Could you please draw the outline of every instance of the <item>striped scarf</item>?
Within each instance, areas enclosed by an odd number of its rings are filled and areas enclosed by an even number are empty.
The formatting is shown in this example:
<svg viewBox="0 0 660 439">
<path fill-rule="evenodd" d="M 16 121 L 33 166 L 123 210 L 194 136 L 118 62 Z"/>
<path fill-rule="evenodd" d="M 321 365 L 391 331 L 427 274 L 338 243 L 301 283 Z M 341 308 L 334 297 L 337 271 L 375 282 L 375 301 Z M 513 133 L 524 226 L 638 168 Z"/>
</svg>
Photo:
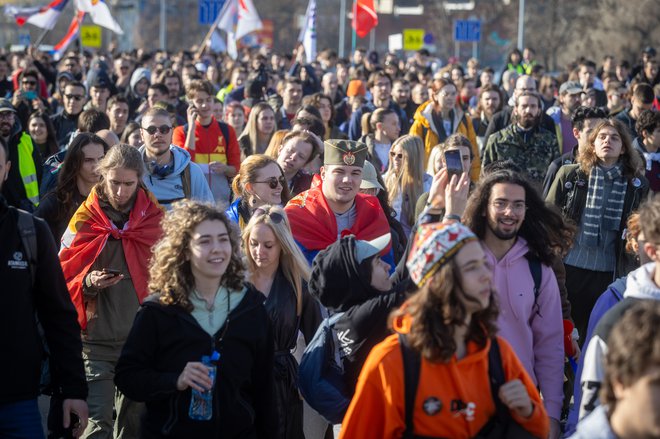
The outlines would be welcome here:
<svg viewBox="0 0 660 439">
<path fill-rule="evenodd" d="M 623 178 L 621 165 L 619 164 L 606 171 L 599 166 L 595 166 L 592 170 L 589 178 L 587 199 L 584 214 L 583 233 L 585 245 L 589 247 L 598 247 L 601 232 L 612 230 L 618 230 L 622 218 L 625 194 L 627 187 L 627 181 Z M 604 187 L 606 179 L 613 182 L 612 190 L 607 200 L 604 200 Z"/>
</svg>

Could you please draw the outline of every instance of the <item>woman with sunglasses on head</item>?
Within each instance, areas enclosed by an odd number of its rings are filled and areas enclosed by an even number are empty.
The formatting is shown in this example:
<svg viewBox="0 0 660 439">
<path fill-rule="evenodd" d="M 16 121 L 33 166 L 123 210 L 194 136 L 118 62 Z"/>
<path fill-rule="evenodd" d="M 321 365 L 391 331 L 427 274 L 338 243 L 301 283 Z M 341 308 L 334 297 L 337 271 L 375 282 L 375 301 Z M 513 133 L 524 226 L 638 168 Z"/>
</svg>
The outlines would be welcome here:
<svg viewBox="0 0 660 439">
<path fill-rule="evenodd" d="M 401 222 L 407 237 L 416 221 L 415 209 L 418 198 L 425 192 L 430 190 L 433 177 L 425 173 L 423 168 L 424 146 L 421 138 L 413 135 L 404 135 L 395 141 L 391 146 L 389 163 L 387 172 L 382 176 L 389 196 L 390 204 L 397 214 L 396 219 Z"/>
<path fill-rule="evenodd" d="M 277 206 L 263 205 L 254 210 L 253 215 L 242 234 L 243 246 L 246 256 L 249 279 L 252 284 L 267 297 L 264 304 L 273 327 L 275 357 L 274 362 L 274 408 L 278 425 L 275 436 L 279 439 L 292 438 L 303 438 L 303 405 L 297 387 L 298 364 L 291 352 L 296 346 L 300 330 L 308 344 L 321 321 L 320 309 L 317 303 L 307 292 L 306 284 L 309 279 L 309 267 L 307 262 L 293 238 L 288 220 L 283 209 Z"/>
<path fill-rule="evenodd" d="M 275 159 L 262 154 L 254 154 L 244 160 L 238 173 L 231 184 L 235 199 L 226 210 L 228 218 L 239 225 L 242 230 L 249 221 L 255 209 L 266 204 L 279 205 L 285 205 L 291 197 L 286 179 L 281 168 Z"/>
<path fill-rule="evenodd" d="M 271 326 L 263 305 L 264 297 L 252 286 L 243 282 L 244 276 L 239 238 L 225 214 L 214 206 L 186 200 L 174 204 L 162 222 L 164 236 L 155 246 L 150 268 L 149 290 L 154 293 L 144 302 L 137 315 L 116 368 L 115 382 L 118 388 L 132 399 L 146 402 L 146 412 L 142 420 L 142 437 L 203 438 L 271 438 L 275 424 L 272 407 L 273 345 Z M 196 392 L 210 391 L 208 413 L 208 420 L 195 419 L 194 409 L 200 406 L 191 404 Z M 202 360 L 205 355 L 217 359 L 206 364 Z"/>
<path fill-rule="evenodd" d="M 530 437 L 547 438 L 549 430 L 549 421 L 538 391 L 509 344 L 496 335 L 497 305 L 494 298 L 492 273 L 483 250 L 477 238 L 466 226 L 456 223 L 427 223 L 418 229 L 407 263 L 411 278 L 420 288 L 390 320 L 395 333 L 372 349 L 361 371 L 356 390 L 343 422 L 340 438 L 449 437 L 457 439 L 488 436 L 491 421 L 509 425 L 498 437 Z M 414 375 L 418 385 L 410 384 Z"/>
</svg>

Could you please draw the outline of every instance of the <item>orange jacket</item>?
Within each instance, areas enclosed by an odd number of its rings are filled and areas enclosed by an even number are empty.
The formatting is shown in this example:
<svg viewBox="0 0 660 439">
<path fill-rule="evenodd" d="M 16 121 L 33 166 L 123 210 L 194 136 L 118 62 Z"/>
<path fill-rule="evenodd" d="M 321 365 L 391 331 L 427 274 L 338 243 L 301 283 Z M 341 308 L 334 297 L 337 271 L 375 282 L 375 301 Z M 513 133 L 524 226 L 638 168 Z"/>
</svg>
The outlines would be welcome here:
<svg viewBox="0 0 660 439">
<path fill-rule="evenodd" d="M 422 358 L 419 382 L 415 403 L 414 432 L 417 435 L 457 439 L 474 437 L 495 413 L 495 406 L 491 396 L 488 371 L 488 354 L 490 343 L 480 350 L 475 343 L 468 343 L 466 356 L 458 361 L 455 356 L 447 363 L 433 363 Z M 405 402 L 403 380 L 403 363 L 398 338 L 395 333 L 373 348 L 364 365 L 358 381 L 355 393 L 342 424 L 340 439 L 401 438 L 405 428 Z M 533 383 L 508 343 L 503 338 L 498 338 L 506 381 L 520 379 L 526 387 L 534 406 L 533 414 L 527 420 L 512 413 L 513 419 L 535 436 L 546 438 L 549 431 L 549 420 L 538 392 Z M 432 412 L 439 404 L 441 410 Z"/>
</svg>

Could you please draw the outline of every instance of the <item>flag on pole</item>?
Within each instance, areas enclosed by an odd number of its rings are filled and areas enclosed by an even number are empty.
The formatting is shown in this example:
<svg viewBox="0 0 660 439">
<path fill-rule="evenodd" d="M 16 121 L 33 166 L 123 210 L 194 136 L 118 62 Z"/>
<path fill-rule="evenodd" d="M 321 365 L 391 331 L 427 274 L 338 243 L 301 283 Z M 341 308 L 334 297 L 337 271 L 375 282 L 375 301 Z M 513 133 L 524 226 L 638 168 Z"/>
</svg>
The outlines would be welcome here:
<svg viewBox="0 0 660 439">
<path fill-rule="evenodd" d="M 354 0 L 353 17 L 352 25 L 355 30 L 357 35 L 361 38 L 364 38 L 372 29 L 378 25 L 378 18 L 374 6 L 374 0 Z"/>
<path fill-rule="evenodd" d="M 303 43 L 303 47 L 305 51 L 306 62 L 310 63 L 316 59 L 317 53 L 317 44 L 316 21 L 316 0 L 309 0 L 303 27 L 299 36 L 298 41 Z"/>
<path fill-rule="evenodd" d="M 235 34 L 236 40 L 240 40 L 244 36 L 252 32 L 259 30 L 263 28 L 263 24 L 253 3 L 252 0 L 238 0 L 238 17 Z"/>
<path fill-rule="evenodd" d="M 217 28 L 220 30 L 225 31 L 227 38 L 226 48 L 227 52 L 233 59 L 237 58 L 238 54 L 236 45 L 235 30 L 238 18 L 238 4 L 237 0 L 226 0 L 222 8 L 219 13 L 217 21 Z"/>
<path fill-rule="evenodd" d="M 45 29 L 52 30 L 56 23 L 60 14 L 69 1 L 67 0 L 53 0 L 48 5 L 40 7 L 17 7 L 10 5 L 5 6 L 5 15 L 9 16 L 15 19 L 16 22 L 20 27 L 28 23 L 40 28 Z"/>
<path fill-rule="evenodd" d="M 78 11 L 88 13 L 94 23 L 111 30 L 118 34 L 123 34 L 123 30 L 112 16 L 107 4 L 104 0 L 75 0 Z"/>
<path fill-rule="evenodd" d="M 53 57 L 56 61 L 59 61 L 71 42 L 77 38 L 80 29 L 79 28 L 80 23 L 82 23 L 85 13 L 86 12 L 78 11 L 76 15 L 73 18 L 70 24 L 66 34 L 60 42 L 55 45 L 52 53 Z"/>
</svg>

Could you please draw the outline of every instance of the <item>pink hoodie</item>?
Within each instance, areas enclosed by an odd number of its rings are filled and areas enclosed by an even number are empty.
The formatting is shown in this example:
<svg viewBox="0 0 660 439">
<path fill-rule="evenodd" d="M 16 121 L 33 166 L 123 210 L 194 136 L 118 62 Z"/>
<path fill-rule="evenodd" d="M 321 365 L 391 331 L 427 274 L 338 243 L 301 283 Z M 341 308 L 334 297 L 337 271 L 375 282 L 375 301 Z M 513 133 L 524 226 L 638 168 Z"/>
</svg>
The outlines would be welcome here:
<svg viewBox="0 0 660 439">
<path fill-rule="evenodd" d="M 485 245 L 486 254 L 493 269 L 493 283 L 496 290 L 500 309 L 498 321 L 499 335 L 508 341 L 536 385 L 540 388 L 548 415 L 559 421 L 563 396 L 563 380 L 564 356 L 562 315 L 559 291 L 555 275 L 550 266 L 542 265 L 542 278 L 540 292 L 537 302 L 539 306 L 539 314 L 533 311 L 534 297 L 534 284 L 526 255 L 528 251 L 527 242 L 519 236 L 517 242 L 499 262 Z"/>
</svg>

